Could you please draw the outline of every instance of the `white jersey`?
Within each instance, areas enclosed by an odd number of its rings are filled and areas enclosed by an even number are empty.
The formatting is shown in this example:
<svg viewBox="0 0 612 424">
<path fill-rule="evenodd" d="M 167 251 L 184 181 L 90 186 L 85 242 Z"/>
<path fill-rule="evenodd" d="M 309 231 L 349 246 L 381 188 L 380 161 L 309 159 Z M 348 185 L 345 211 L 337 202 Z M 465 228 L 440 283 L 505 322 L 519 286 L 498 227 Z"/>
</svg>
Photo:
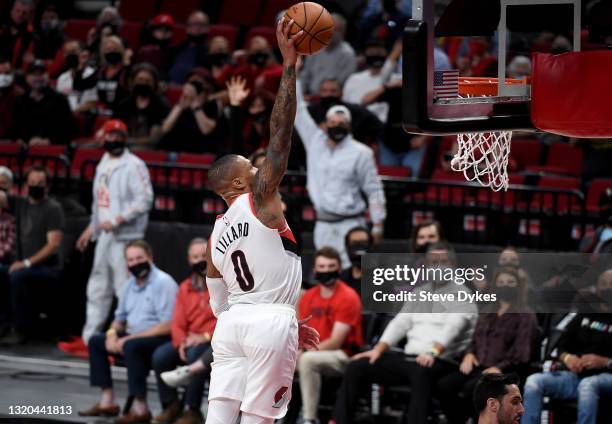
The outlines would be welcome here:
<svg viewBox="0 0 612 424">
<path fill-rule="evenodd" d="M 256 217 L 251 192 L 240 196 L 233 202 L 224 215 L 218 217 L 209 240 L 213 264 L 222 275 L 229 291 L 228 302 L 230 307 L 235 304 L 289 304 L 296 307 L 302 280 L 301 260 L 297 253 L 297 244 L 288 224 L 282 229 L 273 229 L 266 226 Z"/>
</svg>

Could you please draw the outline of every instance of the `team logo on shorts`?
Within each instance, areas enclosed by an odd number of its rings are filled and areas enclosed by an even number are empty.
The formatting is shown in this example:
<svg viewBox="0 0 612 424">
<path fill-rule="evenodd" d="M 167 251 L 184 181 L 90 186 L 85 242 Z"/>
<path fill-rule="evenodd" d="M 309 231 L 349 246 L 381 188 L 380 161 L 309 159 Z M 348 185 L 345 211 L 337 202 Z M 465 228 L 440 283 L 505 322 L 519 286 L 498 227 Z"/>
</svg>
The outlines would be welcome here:
<svg viewBox="0 0 612 424">
<path fill-rule="evenodd" d="M 283 403 L 284 402 L 286 393 L 289 387 L 283 386 L 276 393 L 274 397 L 273 409 L 274 408 L 280 408 Z"/>
</svg>

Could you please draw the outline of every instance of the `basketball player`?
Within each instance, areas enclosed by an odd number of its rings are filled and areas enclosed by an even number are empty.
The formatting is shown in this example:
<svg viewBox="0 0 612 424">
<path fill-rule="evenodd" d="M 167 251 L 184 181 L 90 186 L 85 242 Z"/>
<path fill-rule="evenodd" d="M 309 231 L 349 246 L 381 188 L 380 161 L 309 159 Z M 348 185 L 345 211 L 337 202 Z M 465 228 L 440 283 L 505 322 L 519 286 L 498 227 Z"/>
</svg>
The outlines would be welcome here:
<svg viewBox="0 0 612 424">
<path fill-rule="evenodd" d="M 286 415 L 299 344 L 308 348 L 316 348 L 319 333 L 309 327 L 301 325 L 299 338 L 295 309 L 301 285 L 301 260 L 297 254 L 295 239 L 284 218 L 278 188 L 286 169 L 296 108 L 296 61 L 299 56 L 289 35 L 293 20 L 284 26 L 281 19 L 276 32 L 279 48 L 283 57 L 283 73 L 270 121 L 270 140 L 264 163 L 258 170 L 246 158 L 236 155 L 227 155 L 215 161 L 208 174 L 210 187 L 225 200 L 229 207 L 226 213 L 217 219 L 208 245 L 207 256 L 207 283 L 213 310 L 219 318 L 212 342 L 214 361 L 212 366 L 207 424 L 234 424 L 241 410 L 243 424 L 267 424 Z M 302 31 L 294 36 L 301 37 Z"/>
</svg>

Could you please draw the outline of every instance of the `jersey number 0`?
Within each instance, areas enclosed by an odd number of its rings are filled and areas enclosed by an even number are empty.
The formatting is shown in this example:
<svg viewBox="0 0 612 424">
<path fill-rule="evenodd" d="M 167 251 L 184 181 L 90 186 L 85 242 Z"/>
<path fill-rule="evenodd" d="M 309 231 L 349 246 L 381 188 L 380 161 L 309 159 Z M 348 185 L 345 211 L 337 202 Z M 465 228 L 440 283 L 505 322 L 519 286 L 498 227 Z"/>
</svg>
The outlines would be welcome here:
<svg viewBox="0 0 612 424">
<path fill-rule="evenodd" d="M 238 283 L 241 289 L 246 292 L 251 291 L 254 287 L 254 280 L 247 263 L 246 258 L 242 250 L 236 250 L 231 254 L 231 258 Z"/>
</svg>

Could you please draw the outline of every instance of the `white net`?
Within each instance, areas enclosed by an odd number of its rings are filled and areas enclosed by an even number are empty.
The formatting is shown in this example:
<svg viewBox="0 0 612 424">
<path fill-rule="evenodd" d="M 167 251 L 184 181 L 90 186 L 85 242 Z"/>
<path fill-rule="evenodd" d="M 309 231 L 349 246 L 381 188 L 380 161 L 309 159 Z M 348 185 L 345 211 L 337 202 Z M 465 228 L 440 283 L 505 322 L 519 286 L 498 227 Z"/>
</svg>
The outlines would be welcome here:
<svg viewBox="0 0 612 424">
<path fill-rule="evenodd" d="M 512 133 L 511 131 L 493 131 L 495 132 L 472 133 L 457 134 L 458 150 L 451 162 L 451 168 L 455 171 L 463 172 L 465 177 L 469 181 L 476 181 L 482 185 L 490 188 L 494 191 L 507 190 L 509 182 L 507 171 Z"/>
</svg>

